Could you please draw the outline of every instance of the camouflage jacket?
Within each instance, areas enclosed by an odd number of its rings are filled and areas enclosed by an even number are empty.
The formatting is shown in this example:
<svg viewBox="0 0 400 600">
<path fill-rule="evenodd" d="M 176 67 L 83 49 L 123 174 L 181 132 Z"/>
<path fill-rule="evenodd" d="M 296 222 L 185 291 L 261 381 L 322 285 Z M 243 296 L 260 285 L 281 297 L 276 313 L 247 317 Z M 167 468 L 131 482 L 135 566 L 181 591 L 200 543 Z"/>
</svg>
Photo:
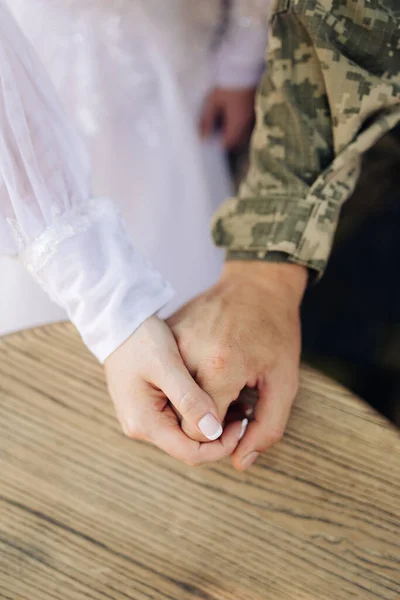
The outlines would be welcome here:
<svg viewBox="0 0 400 600">
<path fill-rule="evenodd" d="M 272 28 L 267 57 L 267 69 L 258 91 L 256 128 L 252 140 L 250 169 L 235 198 L 229 199 L 216 214 L 213 230 L 216 243 L 226 248 L 228 259 L 282 260 L 301 264 L 322 273 L 328 259 L 341 207 L 352 192 L 358 180 L 362 154 L 400 121 L 400 0 L 277 0 L 272 15 Z"/>
</svg>

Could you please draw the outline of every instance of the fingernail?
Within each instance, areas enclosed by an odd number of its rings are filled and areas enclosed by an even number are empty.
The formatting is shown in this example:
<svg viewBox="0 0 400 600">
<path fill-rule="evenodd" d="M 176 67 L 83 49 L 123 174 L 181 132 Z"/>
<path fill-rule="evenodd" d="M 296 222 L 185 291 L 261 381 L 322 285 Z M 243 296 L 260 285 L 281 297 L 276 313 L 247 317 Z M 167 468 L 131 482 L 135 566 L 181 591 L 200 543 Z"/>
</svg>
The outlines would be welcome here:
<svg viewBox="0 0 400 600">
<path fill-rule="evenodd" d="M 213 441 L 217 439 L 221 436 L 223 432 L 223 428 L 213 414 L 208 413 L 199 421 L 198 426 L 200 430 L 207 439 Z"/>
<path fill-rule="evenodd" d="M 242 420 L 240 433 L 239 436 L 239 441 L 242 439 L 245 433 L 249 422 L 247 418 L 246 418 Z"/>
<path fill-rule="evenodd" d="M 258 452 L 252 452 L 245 457 L 242 462 L 242 466 L 244 470 L 248 469 L 256 460 L 258 458 L 259 454 Z"/>
</svg>

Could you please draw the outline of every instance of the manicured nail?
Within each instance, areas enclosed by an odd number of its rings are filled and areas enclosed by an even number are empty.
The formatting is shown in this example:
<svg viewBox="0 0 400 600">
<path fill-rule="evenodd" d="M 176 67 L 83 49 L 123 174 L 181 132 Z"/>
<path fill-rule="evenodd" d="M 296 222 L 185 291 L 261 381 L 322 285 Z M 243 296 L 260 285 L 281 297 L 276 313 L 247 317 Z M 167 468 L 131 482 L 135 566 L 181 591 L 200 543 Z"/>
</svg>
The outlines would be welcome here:
<svg viewBox="0 0 400 600">
<path fill-rule="evenodd" d="M 207 439 L 213 441 L 217 439 L 221 436 L 223 432 L 223 428 L 213 414 L 208 413 L 199 421 L 198 426 L 200 430 Z"/>
<path fill-rule="evenodd" d="M 248 469 L 256 460 L 258 458 L 259 454 L 258 452 L 253 452 L 249 454 L 242 460 L 242 466 L 244 470 Z"/>
<path fill-rule="evenodd" d="M 247 418 L 246 418 L 242 420 L 240 433 L 239 436 L 239 441 L 242 439 L 245 433 L 249 422 Z"/>
</svg>

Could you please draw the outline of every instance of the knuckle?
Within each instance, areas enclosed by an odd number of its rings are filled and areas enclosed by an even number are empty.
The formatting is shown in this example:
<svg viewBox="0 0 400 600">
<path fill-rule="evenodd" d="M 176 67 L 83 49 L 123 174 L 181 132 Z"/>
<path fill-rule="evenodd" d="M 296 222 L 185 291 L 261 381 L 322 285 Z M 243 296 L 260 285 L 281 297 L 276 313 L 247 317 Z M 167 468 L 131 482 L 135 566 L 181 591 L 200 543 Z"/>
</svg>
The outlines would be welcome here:
<svg viewBox="0 0 400 600">
<path fill-rule="evenodd" d="M 214 348 L 208 361 L 209 365 L 209 369 L 216 372 L 226 371 L 232 363 L 234 358 L 234 354 L 233 349 L 228 346 L 221 346 Z"/>
<path fill-rule="evenodd" d="M 123 432 L 129 439 L 135 440 L 139 440 L 144 438 L 144 433 L 143 428 L 140 422 L 140 419 L 136 418 L 128 417 L 121 421 Z"/>
<path fill-rule="evenodd" d="M 224 397 L 230 402 L 238 397 L 240 393 L 247 381 L 246 372 L 239 367 L 237 368 L 231 364 L 231 368 L 224 366 L 220 363 L 216 364 L 208 362 L 200 365 L 197 374 L 196 379 L 200 387 L 206 390 L 213 398 L 213 394 L 220 395 L 222 392 Z"/>
<path fill-rule="evenodd" d="M 284 428 L 282 427 L 276 427 L 272 429 L 268 432 L 268 433 L 264 440 L 263 447 L 262 449 L 265 450 L 273 446 L 282 440 L 284 433 Z"/>
<path fill-rule="evenodd" d="M 186 416 L 189 415 L 195 411 L 199 404 L 199 400 L 190 392 L 188 392 L 183 395 L 178 403 L 177 409 L 181 414 Z"/>
<path fill-rule="evenodd" d="M 137 440 L 141 438 L 141 432 L 139 428 L 136 423 L 128 422 L 130 423 L 124 424 L 123 429 L 124 433 L 128 438 L 133 440 Z"/>
<path fill-rule="evenodd" d="M 187 456 L 186 458 L 185 456 L 184 463 L 188 466 L 194 468 L 198 467 L 202 464 L 201 463 L 197 457 L 191 456 Z"/>
</svg>

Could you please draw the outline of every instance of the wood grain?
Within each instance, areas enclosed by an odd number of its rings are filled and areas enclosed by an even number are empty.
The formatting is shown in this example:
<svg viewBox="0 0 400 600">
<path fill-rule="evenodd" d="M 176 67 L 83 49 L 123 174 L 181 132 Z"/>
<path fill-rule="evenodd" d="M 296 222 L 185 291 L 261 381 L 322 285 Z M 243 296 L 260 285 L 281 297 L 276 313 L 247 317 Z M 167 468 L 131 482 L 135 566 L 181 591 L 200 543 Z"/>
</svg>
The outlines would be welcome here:
<svg viewBox="0 0 400 600">
<path fill-rule="evenodd" d="M 303 369 L 301 390 L 285 440 L 261 459 L 250 473 L 237 474 L 228 462 L 201 469 L 189 469 L 147 445 L 126 440 L 119 431 L 105 388 L 101 369 L 89 355 L 70 325 L 57 325 L 16 334 L 0 341 L 0 598 L 7 600 L 195 600 L 307 600 L 400 599 L 400 439 L 397 431 L 344 390 L 311 370 Z"/>
</svg>

